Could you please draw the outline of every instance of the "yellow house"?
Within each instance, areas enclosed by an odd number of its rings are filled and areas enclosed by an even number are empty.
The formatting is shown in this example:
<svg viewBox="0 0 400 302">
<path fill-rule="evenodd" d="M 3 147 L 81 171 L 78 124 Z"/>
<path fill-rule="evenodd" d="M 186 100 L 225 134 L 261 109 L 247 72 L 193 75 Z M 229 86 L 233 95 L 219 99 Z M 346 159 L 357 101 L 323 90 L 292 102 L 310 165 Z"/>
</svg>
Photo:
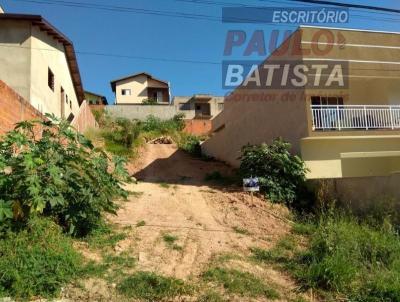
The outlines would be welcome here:
<svg viewBox="0 0 400 302">
<path fill-rule="evenodd" d="M 400 171 L 400 33 L 347 29 L 301 26 L 290 36 L 254 71 L 226 98 L 224 111 L 213 120 L 213 136 L 202 145 L 203 152 L 238 167 L 241 147 L 247 144 L 269 143 L 275 137 L 282 137 L 293 145 L 293 152 L 301 155 L 309 170 L 308 179 L 335 179 L 372 180 L 367 177 L 391 177 Z M 332 75 L 320 69 L 312 72 L 308 82 L 315 84 L 318 80 L 319 86 L 309 85 L 285 88 L 261 84 L 257 89 L 252 89 L 245 85 L 257 83 L 256 71 L 268 78 L 267 71 L 263 67 L 279 64 L 281 60 L 291 60 L 303 66 L 309 66 L 315 62 L 326 65 L 340 63 L 342 67 L 342 83 L 328 87 L 321 83 L 328 82 Z M 303 78 L 299 75 L 293 83 L 299 83 Z M 384 182 L 385 178 L 381 178 L 380 183 Z"/>
<path fill-rule="evenodd" d="M 67 118 L 71 121 L 78 115 L 80 105 L 84 100 L 84 94 L 77 61 L 72 42 L 42 17 L 37 15 L 29 15 L 0 13 L 0 79 L 12 88 L 35 108 L 43 113 L 52 113 L 59 117 Z"/>
<path fill-rule="evenodd" d="M 147 100 L 151 100 L 161 104 L 169 104 L 170 100 L 170 90 L 168 82 L 155 78 L 150 74 L 145 72 L 141 72 L 111 81 L 111 86 L 112 90 L 115 94 L 115 105 L 122 104 L 141 104 Z"/>
</svg>

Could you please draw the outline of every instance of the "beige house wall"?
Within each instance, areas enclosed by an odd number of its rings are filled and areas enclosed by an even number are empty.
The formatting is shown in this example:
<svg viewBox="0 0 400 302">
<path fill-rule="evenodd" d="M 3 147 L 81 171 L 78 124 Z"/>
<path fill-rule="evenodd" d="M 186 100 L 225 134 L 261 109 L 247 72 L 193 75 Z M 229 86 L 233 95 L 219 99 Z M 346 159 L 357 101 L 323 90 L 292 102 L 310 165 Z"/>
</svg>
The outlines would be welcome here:
<svg viewBox="0 0 400 302">
<path fill-rule="evenodd" d="M 8 20 L 0 20 L 0 80 L 4 81 L 7 85 L 11 87 L 21 96 L 26 100 L 30 100 L 30 85 L 31 45 L 31 31 L 29 22 L 19 22 Z"/>
<path fill-rule="evenodd" d="M 31 26 L 31 22 L 26 22 L 7 20 L 1 20 L 0 25 L 0 79 L 2 80 L 24 98 L 30 102 L 33 107 L 43 113 L 52 113 L 59 117 L 61 116 L 61 85 L 72 102 L 72 111 L 69 104 L 65 104 L 65 108 L 66 118 L 71 111 L 75 116 L 78 112 L 79 106 L 67 63 L 63 45 L 35 26 Z M 48 66 L 55 75 L 55 88 L 54 93 L 48 86 Z"/>
<path fill-rule="evenodd" d="M 65 119 L 72 113 L 76 117 L 80 109 L 66 58 L 65 52 L 63 44 L 59 42 L 35 26 L 32 26 L 32 50 L 31 55 L 32 59 L 31 66 L 31 96 L 30 100 L 32 105 L 36 108 L 45 113 L 54 113 L 56 116 L 61 117 L 61 102 L 64 102 Z M 54 75 L 54 92 L 48 85 L 48 68 L 50 68 Z M 64 100 L 61 100 L 61 86 L 64 90 Z M 68 105 L 66 102 L 65 96 L 68 96 Z"/>
</svg>

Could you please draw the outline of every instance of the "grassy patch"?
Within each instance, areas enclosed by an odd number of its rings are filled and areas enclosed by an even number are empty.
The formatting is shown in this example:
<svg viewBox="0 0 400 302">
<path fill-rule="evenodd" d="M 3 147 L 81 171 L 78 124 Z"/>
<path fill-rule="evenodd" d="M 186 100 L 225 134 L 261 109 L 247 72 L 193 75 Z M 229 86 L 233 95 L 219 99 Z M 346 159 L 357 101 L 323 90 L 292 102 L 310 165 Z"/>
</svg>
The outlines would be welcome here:
<svg viewBox="0 0 400 302">
<path fill-rule="evenodd" d="M 334 295 L 344 296 L 351 301 L 400 301 L 400 240 L 398 234 L 391 229 L 384 226 L 374 226 L 363 223 L 351 216 L 335 214 L 321 217 L 313 224 L 297 226 L 295 232 L 305 234 L 310 237 L 309 248 L 303 251 L 296 249 L 293 242 L 287 239 L 268 251 L 256 249 L 252 250 L 254 259 L 266 262 L 274 262 L 282 265 L 291 272 L 304 288 L 312 288 L 327 296 Z"/>
<path fill-rule="evenodd" d="M 239 234 L 246 235 L 250 235 L 251 233 L 246 229 L 236 226 L 235 225 L 232 229 L 237 233 Z"/>
<path fill-rule="evenodd" d="M 94 231 L 86 239 L 89 245 L 89 247 L 96 249 L 103 249 L 111 247 L 111 248 L 115 247 L 118 242 L 126 238 L 128 236 L 124 233 L 120 232 L 118 232 L 112 228 L 112 226 L 105 224 L 104 224 Z"/>
<path fill-rule="evenodd" d="M 90 276 L 105 279 L 110 282 L 113 282 L 121 280 L 121 278 L 125 277 L 129 271 L 135 267 L 136 263 L 136 259 L 130 256 L 130 252 L 124 252 L 117 255 L 113 254 L 103 254 L 102 261 L 98 263 L 93 261 L 88 262 L 84 267 L 82 271 L 85 276 Z"/>
<path fill-rule="evenodd" d="M 163 188 L 169 188 L 170 186 L 170 185 L 164 182 L 162 182 L 158 184 Z"/>
<path fill-rule="evenodd" d="M 175 243 L 178 239 L 178 237 L 167 233 L 168 234 L 163 234 L 162 239 L 163 237 L 163 240 L 167 245 L 170 249 L 181 251 L 183 248 Z"/>
<path fill-rule="evenodd" d="M 272 299 L 278 298 L 278 293 L 271 287 L 266 285 L 263 281 L 252 274 L 247 272 L 243 272 L 233 269 L 227 269 L 216 267 L 217 268 L 212 268 L 205 272 L 202 276 L 205 281 L 210 281 L 222 285 L 227 292 L 233 294 L 237 294 L 241 296 L 257 297 L 262 296 Z"/>
<path fill-rule="evenodd" d="M 117 290 L 124 295 L 131 298 L 141 299 L 147 301 L 158 301 L 186 295 L 190 295 L 193 291 L 192 287 L 185 284 L 182 280 L 161 276 L 154 273 L 140 271 L 126 278 L 117 285 Z"/>
<path fill-rule="evenodd" d="M 82 264 L 81 257 L 72 247 L 71 240 L 63 235 L 60 228 L 52 222 L 46 219 L 33 218 L 28 224 L 26 229 L 17 233 L 9 232 L 0 240 L 0 297 L 9 296 L 26 299 L 33 297 L 53 297 L 57 295 L 62 287 L 78 275 Z"/>
<path fill-rule="evenodd" d="M 197 302 L 222 302 L 226 301 L 220 294 L 214 291 L 210 290 L 208 290 L 208 291 L 198 297 Z"/>
</svg>

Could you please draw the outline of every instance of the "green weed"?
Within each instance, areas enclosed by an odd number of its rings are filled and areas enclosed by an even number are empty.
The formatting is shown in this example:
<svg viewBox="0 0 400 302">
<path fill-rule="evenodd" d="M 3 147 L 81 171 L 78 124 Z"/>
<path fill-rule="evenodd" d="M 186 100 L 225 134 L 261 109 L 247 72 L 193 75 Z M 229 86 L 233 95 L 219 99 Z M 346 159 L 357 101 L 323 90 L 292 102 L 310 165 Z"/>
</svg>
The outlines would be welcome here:
<svg viewBox="0 0 400 302">
<path fill-rule="evenodd" d="M 183 250 L 183 247 L 180 246 L 175 243 L 178 239 L 178 237 L 170 234 L 163 234 L 162 238 L 169 248 L 179 251 Z"/>
<path fill-rule="evenodd" d="M 192 287 L 185 284 L 182 280 L 161 276 L 154 273 L 140 271 L 126 278 L 117 285 L 117 290 L 124 295 L 131 298 L 141 299 L 147 301 L 158 301 L 186 295 L 190 295 L 193 291 Z"/>
<path fill-rule="evenodd" d="M 263 296 L 272 299 L 278 298 L 279 296 L 277 292 L 272 287 L 266 285 L 263 281 L 252 274 L 247 272 L 243 272 L 233 269 L 227 269 L 216 267 L 217 268 L 212 268 L 205 272 L 202 276 L 205 281 L 215 282 L 223 286 L 225 290 L 229 293 L 236 294 L 243 296 L 256 297 Z"/>
<path fill-rule="evenodd" d="M 28 222 L 26 229 L 16 232 L 7 232 L 0 241 L 0 297 L 9 296 L 26 300 L 32 297 L 55 297 L 63 286 L 79 275 L 80 269 L 82 262 L 81 256 L 73 249 L 71 240 L 63 235 L 60 228 L 54 223 L 47 219 L 33 218 Z"/>
</svg>

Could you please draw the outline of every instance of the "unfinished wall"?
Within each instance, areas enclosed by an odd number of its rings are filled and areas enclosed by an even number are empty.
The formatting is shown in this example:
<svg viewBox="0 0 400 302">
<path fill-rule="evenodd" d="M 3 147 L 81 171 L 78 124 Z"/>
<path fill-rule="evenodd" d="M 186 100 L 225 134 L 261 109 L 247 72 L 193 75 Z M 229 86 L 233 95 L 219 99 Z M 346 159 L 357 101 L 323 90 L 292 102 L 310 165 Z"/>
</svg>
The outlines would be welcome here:
<svg viewBox="0 0 400 302">
<path fill-rule="evenodd" d="M 85 100 L 81 105 L 79 109 L 79 111 L 71 123 L 72 126 L 76 128 L 79 132 L 83 134 L 84 133 L 89 129 L 94 128 L 98 128 L 98 124 L 95 119 L 90 107 Z"/>
<path fill-rule="evenodd" d="M 185 120 L 185 126 L 184 131 L 191 134 L 198 135 L 205 135 L 209 134 L 212 128 L 212 121 L 210 120 L 193 119 L 191 120 Z"/>
<path fill-rule="evenodd" d="M 35 119 L 42 118 L 41 113 L 31 106 L 28 102 L 2 81 L 0 79 L 0 134 L 4 134 L 4 133 L 13 129 L 16 123 L 25 120 L 30 120 Z"/>
</svg>

